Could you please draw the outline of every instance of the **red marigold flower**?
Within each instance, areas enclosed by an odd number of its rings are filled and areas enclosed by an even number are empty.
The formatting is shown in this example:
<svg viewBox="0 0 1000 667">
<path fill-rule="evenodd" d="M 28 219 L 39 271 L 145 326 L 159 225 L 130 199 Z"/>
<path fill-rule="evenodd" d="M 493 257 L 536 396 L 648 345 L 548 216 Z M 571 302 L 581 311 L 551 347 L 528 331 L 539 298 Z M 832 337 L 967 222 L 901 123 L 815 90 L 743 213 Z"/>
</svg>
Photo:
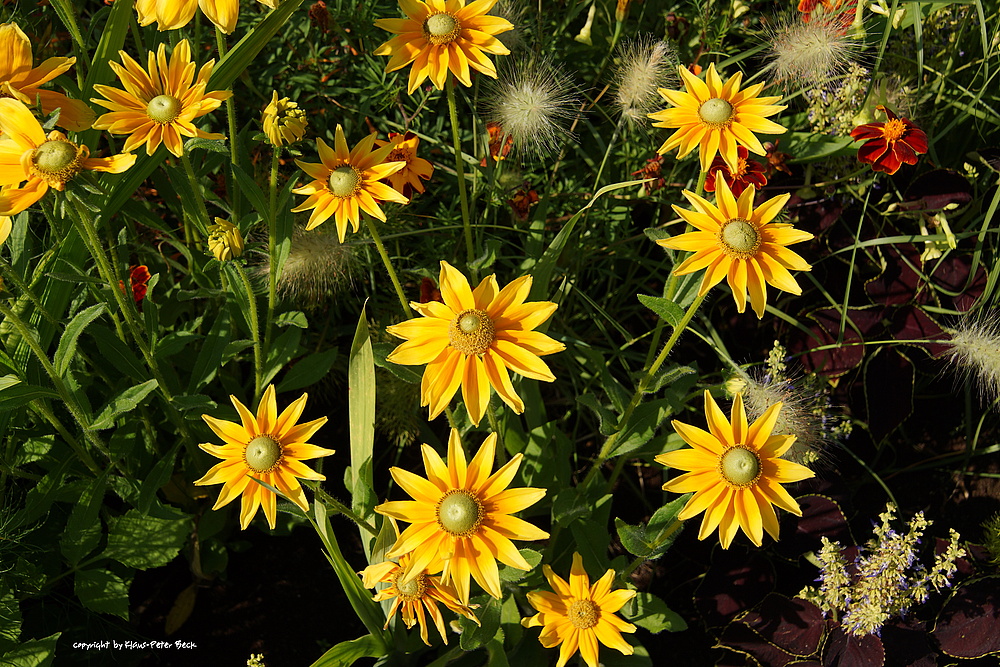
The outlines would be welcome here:
<svg viewBox="0 0 1000 667">
<path fill-rule="evenodd" d="M 148 285 L 151 276 L 146 265 L 130 266 L 129 273 L 129 281 L 134 301 L 141 306 L 141 302 L 145 297 L 147 293 Z M 124 292 L 127 290 L 123 281 L 119 281 L 119 288 Z"/>
<path fill-rule="evenodd" d="M 764 166 L 757 162 L 749 159 L 749 152 L 744 146 L 737 146 L 737 167 L 735 171 L 731 171 L 721 156 L 717 156 L 713 161 L 709 169 L 705 184 L 705 191 L 715 192 L 717 173 L 721 173 L 734 196 L 738 198 L 747 187 L 752 184 L 759 191 L 767 182 Z"/>
<path fill-rule="evenodd" d="M 903 163 L 912 165 L 917 163 L 917 155 L 926 153 L 928 148 L 926 133 L 906 118 L 898 118 L 890 109 L 878 104 L 877 109 L 885 113 L 888 121 L 864 124 L 851 131 L 851 137 L 857 141 L 866 141 L 858 150 L 858 161 L 871 164 L 873 170 L 884 172 L 891 175 L 897 172 Z"/>
</svg>

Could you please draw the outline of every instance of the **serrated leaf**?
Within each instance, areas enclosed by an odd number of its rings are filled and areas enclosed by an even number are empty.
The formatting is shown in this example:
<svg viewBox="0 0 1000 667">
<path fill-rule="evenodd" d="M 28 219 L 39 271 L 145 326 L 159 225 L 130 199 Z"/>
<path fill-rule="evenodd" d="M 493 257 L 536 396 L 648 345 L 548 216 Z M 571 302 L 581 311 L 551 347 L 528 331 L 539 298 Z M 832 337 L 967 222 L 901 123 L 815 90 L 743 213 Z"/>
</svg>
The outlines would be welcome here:
<svg viewBox="0 0 1000 667">
<path fill-rule="evenodd" d="M 54 358 L 54 365 L 57 375 L 64 376 L 70 363 L 74 357 L 79 337 L 87 326 L 99 317 L 107 308 L 106 304 L 98 303 L 77 313 L 66 327 L 61 336 Z"/>
<path fill-rule="evenodd" d="M 75 566 L 84 557 L 94 550 L 99 545 L 102 529 L 99 513 L 103 502 L 106 486 L 106 477 L 103 475 L 88 484 L 74 505 L 60 540 L 60 550 L 70 564 Z"/>
<path fill-rule="evenodd" d="M 96 612 L 113 614 L 127 620 L 129 607 L 128 594 L 128 585 L 120 577 L 104 569 L 78 570 L 75 575 L 75 584 L 74 589 L 77 596 L 86 607 Z"/>
<path fill-rule="evenodd" d="M 133 410 L 153 391 L 157 388 L 158 384 L 157 380 L 153 379 L 126 389 L 108 402 L 90 427 L 95 430 L 109 429 L 113 427 L 117 418 L 121 415 Z"/>
<path fill-rule="evenodd" d="M 152 504 L 156 497 L 157 491 L 169 481 L 173 471 L 175 458 L 179 445 L 175 445 L 167 455 L 159 459 L 152 469 L 144 478 L 140 487 L 139 500 L 137 507 L 140 512 L 144 514 L 148 513 Z"/>
<path fill-rule="evenodd" d="M 3 667 L 50 667 L 53 663 L 58 640 L 62 633 L 58 632 L 44 638 L 23 642 L 3 654 Z"/>
<path fill-rule="evenodd" d="M 668 324 L 675 329 L 684 317 L 684 311 L 679 305 L 664 297 L 658 297 L 647 295 L 637 295 L 638 300 L 645 306 L 662 318 Z"/>
<path fill-rule="evenodd" d="M 167 564 L 177 555 L 186 541 L 191 528 L 191 522 L 188 517 L 166 518 L 144 515 L 137 510 L 131 509 L 123 516 L 112 522 L 109 528 L 108 545 L 103 555 L 137 569 L 146 569 Z"/>
</svg>

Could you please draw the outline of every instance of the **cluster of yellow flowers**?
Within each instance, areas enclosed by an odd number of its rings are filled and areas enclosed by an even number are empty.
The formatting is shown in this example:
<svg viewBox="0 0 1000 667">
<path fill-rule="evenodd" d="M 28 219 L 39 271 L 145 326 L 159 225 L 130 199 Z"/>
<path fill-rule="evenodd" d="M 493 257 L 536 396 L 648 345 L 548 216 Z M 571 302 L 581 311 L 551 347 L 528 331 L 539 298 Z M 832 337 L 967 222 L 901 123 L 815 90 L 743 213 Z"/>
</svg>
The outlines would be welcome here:
<svg viewBox="0 0 1000 667">
<path fill-rule="evenodd" d="M 151 156 L 163 145 L 173 156 L 184 156 L 183 138 L 224 139 L 195 127 L 194 121 L 218 108 L 232 93 L 207 90 L 215 60 L 196 68 L 187 39 L 177 42 L 168 58 L 164 44 L 147 54 L 145 68 L 125 52 L 111 65 L 123 88 L 95 84 L 95 103 L 108 111 L 95 119 L 87 104 L 38 87 L 73 66 L 74 58 L 53 58 L 34 68 L 27 38 L 15 24 L 0 25 L 0 240 L 10 234 L 10 219 L 84 170 L 119 173 L 133 166 L 140 145 Z M 531 567 L 510 540 L 544 540 L 549 534 L 513 515 L 543 499 L 545 489 L 509 488 L 523 459 L 519 453 L 493 472 L 497 435 L 492 432 L 468 463 L 456 429 L 449 438 L 447 464 L 429 445 L 422 448 L 426 477 L 392 467 L 392 478 L 413 500 L 384 502 L 375 509 L 390 521 L 408 522 L 382 563 L 371 564 L 363 573 L 365 586 L 389 583 L 374 599 L 393 599 L 408 628 L 419 622 L 426 643 L 425 610 L 447 642 L 438 603 L 471 619 L 470 578 L 497 599 L 502 593 L 497 562 L 525 571 Z M 461 271 L 441 260 L 439 282 L 441 300 L 409 304 L 420 316 L 388 327 L 388 332 L 404 340 L 387 359 L 401 365 L 426 365 L 419 389 L 431 420 L 447 409 L 459 388 L 471 423 L 478 425 L 487 413 L 492 391 L 517 414 L 526 409 L 511 380 L 511 373 L 551 383 L 556 377 L 541 357 L 562 351 L 566 346 L 538 330 L 558 309 L 552 301 L 528 301 L 532 276 L 521 276 L 502 288 L 493 274 L 473 288 Z M 798 514 L 799 506 L 781 486 L 813 475 L 806 467 L 782 459 L 795 437 L 773 434 L 780 403 L 749 424 L 738 394 L 728 420 L 708 392 L 704 393 L 708 431 L 675 421 L 674 428 L 691 448 L 657 456 L 659 463 L 688 472 L 663 485 L 667 491 L 694 494 L 678 518 L 683 521 L 704 512 L 699 539 L 718 531 L 722 547 L 728 547 L 740 529 L 759 547 L 765 531 L 776 539 L 779 531 L 774 505 Z M 682 192 L 693 209 L 672 207 L 695 230 L 658 242 L 666 248 L 694 253 L 674 268 L 675 276 L 704 270 L 699 296 L 726 278 L 740 313 L 749 301 L 758 318 L 764 317 L 767 284 L 797 295 L 802 292 L 790 270 L 807 271 L 810 264 L 786 247 L 813 237 L 776 220 L 790 195 L 778 195 L 755 207 L 756 188 L 751 184 L 737 198 L 724 178 L 718 178 L 714 204 L 691 190 Z M 201 444 L 203 450 L 222 460 L 195 484 L 224 484 L 214 510 L 242 497 L 240 524 L 245 529 L 261 506 L 270 527 L 275 527 L 276 490 L 305 511 L 309 509 L 299 479 L 325 479 L 301 462 L 335 453 L 307 442 L 327 418 L 297 424 L 308 398 L 305 394 L 278 414 L 274 387 L 268 386 L 254 415 L 234 397 L 241 424 L 203 417 L 223 445 Z M 317 137 L 318 163 L 295 161 L 312 180 L 292 191 L 307 198 L 291 211 L 310 211 L 308 231 L 333 217 L 340 241 L 358 228 L 362 212 L 385 222 L 382 202 L 406 204 L 433 174 L 430 162 L 416 156 L 419 140 L 414 133 L 390 135 L 386 142 L 371 134 L 351 147 L 338 124 L 332 147 Z M 412 94 L 426 79 L 441 90 L 450 76 L 470 87 L 470 69 L 495 78 L 496 70 L 488 56 L 510 52 L 495 36 L 513 28 L 508 20 L 487 14 L 497 0 L 399 0 L 405 18 L 379 19 L 376 24 L 395 35 L 374 52 L 389 57 L 387 72 L 411 66 L 406 90 Z M 739 72 L 724 83 L 711 64 L 703 80 L 684 67 L 678 68 L 686 91 L 658 89 L 671 108 L 649 114 L 656 126 L 677 130 L 658 150 L 662 154 L 677 148 L 680 159 L 699 147 L 702 184 L 716 154 L 735 173 L 741 148 L 763 155 L 765 151 L 754 133 L 782 133 L 786 129 L 767 119 L 785 108 L 762 96 L 763 82 L 742 89 Z M 544 571 L 553 592 L 533 592 L 527 598 L 539 613 L 522 624 L 543 627 L 540 640 L 545 647 L 560 646 L 560 667 L 578 650 L 588 665 L 597 666 L 598 641 L 630 655 L 632 648 L 620 635 L 636 629 L 614 615 L 635 593 L 612 589 L 612 569 L 591 585 L 579 554 L 574 555 L 568 584 L 546 565 Z M 188 24 L 198 5 L 224 33 L 235 29 L 238 0 L 137 0 L 138 23 L 169 30 Z M 122 154 L 97 159 L 58 130 L 46 134 L 29 106 L 38 99 L 43 113 L 60 108 L 59 124 L 70 132 L 92 128 L 126 136 Z M 307 128 L 305 111 L 275 91 L 261 118 L 265 136 L 276 149 L 304 139 Z M 236 224 L 217 218 L 206 244 L 219 261 L 242 256 L 245 242 Z M 622 17 L 629 3 L 617 3 Z"/>
</svg>

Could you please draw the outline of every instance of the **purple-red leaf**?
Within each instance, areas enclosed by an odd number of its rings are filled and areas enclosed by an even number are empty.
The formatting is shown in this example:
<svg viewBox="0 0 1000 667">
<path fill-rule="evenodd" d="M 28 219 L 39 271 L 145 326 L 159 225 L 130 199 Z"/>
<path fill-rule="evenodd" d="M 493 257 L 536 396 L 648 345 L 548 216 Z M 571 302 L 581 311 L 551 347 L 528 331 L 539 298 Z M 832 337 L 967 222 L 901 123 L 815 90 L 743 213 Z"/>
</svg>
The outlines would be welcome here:
<svg viewBox="0 0 1000 667">
<path fill-rule="evenodd" d="M 990 576 L 962 585 L 947 602 L 939 615 L 933 633 L 939 642 L 942 651 L 950 656 L 960 658 L 976 658 L 1000 651 L 1000 577 Z"/>
<path fill-rule="evenodd" d="M 826 622 L 820 609 L 810 602 L 799 598 L 789 598 L 777 593 L 770 593 L 758 607 L 743 614 L 739 619 L 763 638 L 788 653 L 798 657 L 807 658 L 817 653 L 826 630 Z"/>
<path fill-rule="evenodd" d="M 885 650 L 879 637 L 874 634 L 858 637 L 849 634 L 840 627 L 835 627 L 830 634 L 830 639 L 824 654 L 824 667 L 883 667 L 885 660 Z"/>
</svg>

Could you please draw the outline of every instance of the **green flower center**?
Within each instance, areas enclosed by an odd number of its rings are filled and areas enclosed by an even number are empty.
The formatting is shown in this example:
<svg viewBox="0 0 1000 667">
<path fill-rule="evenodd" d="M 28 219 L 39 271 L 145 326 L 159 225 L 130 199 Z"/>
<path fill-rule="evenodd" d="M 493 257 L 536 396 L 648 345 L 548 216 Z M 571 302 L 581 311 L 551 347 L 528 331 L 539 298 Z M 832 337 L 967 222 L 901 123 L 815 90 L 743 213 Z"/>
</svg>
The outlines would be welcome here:
<svg viewBox="0 0 1000 667">
<path fill-rule="evenodd" d="M 728 125 L 734 114 L 733 106 L 727 101 L 720 98 L 711 98 L 701 105 L 698 112 L 701 119 L 705 124 L 715 127 L 720 127 Z"/>
<path fill-rule="evenodd" d="M 583 630 L 591 628 L 597 624 L 600 616 L 600 608 L 593 601 L 586 599 L 576 599 L 568 606 L 567 618 L 574 627 Z"/>
<path fill-rule="evenodd" d="M 34 150 L 32 159 L 35 166 L 39 171 L 49 174 L 55 174 L 71 166 L 78 156 L 78 148 L 70 142 L 58 140 L 47 140 Z"/>
<path fill-rule="evenodd" d="M 432 45 L 439 45 L 451 43 L 459 36 L 461 28 L 459 21 L 453 16 L 447 13 L 438 13 L 430 16 L 423 22 L 423 30 L 424 36 Z"/>
<path fill-rule="evenodd" d="M 349 165 L 344 165 L 333 170 L 329 177 L 329 189 L 334 196 L 341 198 L 349 198 L 355 196 L 360 190 L 360 185 L 362 181 L 361 173 L 355 168 Z"/>
<path fill-rule="evenodd" d="M 482 354 L 486 352 L 495 339 L 495 326 L 485 311 L 477 310 L 466 310 L 459 314 L 452 322 L 449 327 L 449 340 L 452 347 L 467 355 Z"/>
<path fill-rule="evenodd" d="M 723 251 L 731 257 L 746 259 L 755 255 L 760 247 L 761 235 L 755 226 L 743 219 L 735 218 L 726 222 L 720 230 L 718 238 Z"/>
<path fill-rule="evenodd" d="M 761 473 L 761 463 L 757 454 L 744 446 L 738 445 L 731 448 L 720 457 L 719 471 L 723 478 L 733 486 L 742 487 L 752 486 L 759 478 Z"/>
<path fill-rule="evenodd" d="M 164 94 L 153 98 L 148 104 L 146 112 L 148 117 L 158 124 L 168 124 L 174 121 L 180 115 L 182 108 L 181 100 L 173 96 Z"/>
<path fill-rule="evenodd" d="M 485 517 L 485 511 L 482 503 L 473 495 L 466 490 L 454 489 L 444 495 L 437 505 L 437 522 L 442 529 L 451 535 L 457 537 L 468 537 L 476 532 Z"/>
<path fill-rule="evenodd" d="M 427 588 L 426 579 L 426 575 L 421 573 L 409 581 L 402 582 L 403 569 L 401 568 L 393 578 L 393 582 L 398 592 L 398 597 L 404 601 L 413 601 L 420 600 L 424 595 Z"/>
<path fill-rule="evenodd" d="M 263 473 L 270 472 L 281 463 L 283 450 L 283 446 L 270 435 L 259 435 L 250 441 L 244 453 L 244 459 L 248 468 L 256 473 Z"/>
</svg>

